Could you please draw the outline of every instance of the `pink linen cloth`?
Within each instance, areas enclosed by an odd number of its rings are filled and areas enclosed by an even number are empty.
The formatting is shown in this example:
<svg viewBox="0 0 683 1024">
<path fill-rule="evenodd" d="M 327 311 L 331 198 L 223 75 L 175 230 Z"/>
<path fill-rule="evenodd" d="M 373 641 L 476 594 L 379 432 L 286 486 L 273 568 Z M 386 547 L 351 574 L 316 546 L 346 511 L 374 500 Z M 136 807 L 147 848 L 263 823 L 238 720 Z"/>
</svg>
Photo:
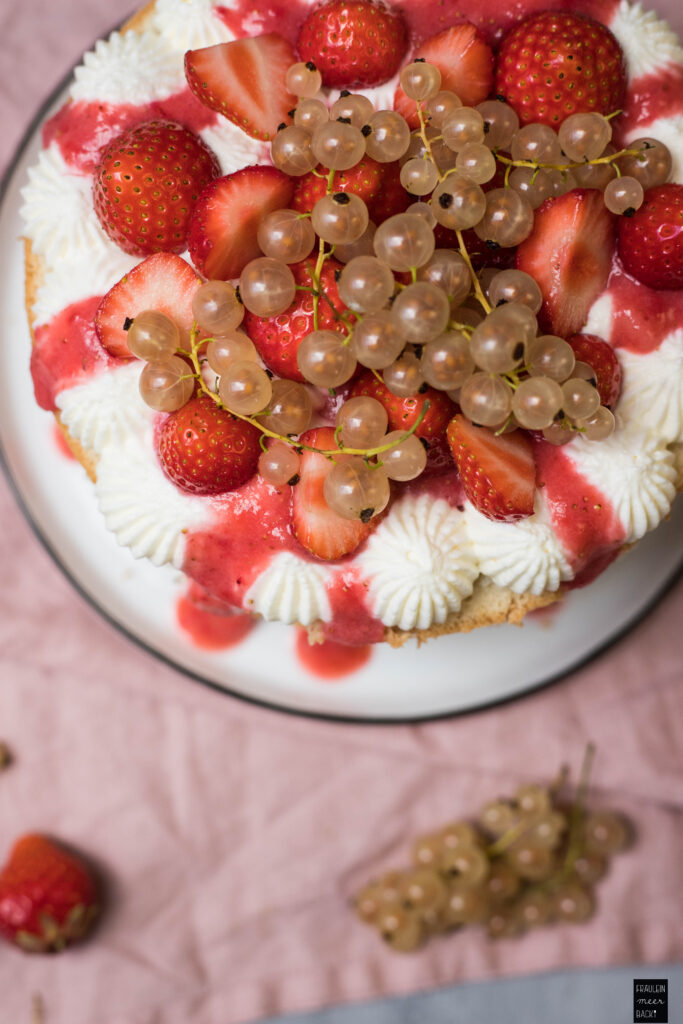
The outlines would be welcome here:
<svg viewBox="0 0 683 1024">
<path fill-rule="evenodd" d="M 31 533 L 4 480 L 0 480 L 0 735 L 15 752 L 15 764 L 0 777 L 0 859 L 18 834 L 35 829 L 59 835 L 93 854 L 108 884 L 108 906 L 93 940 L 61 957 L 29 957 L 7 946 L 0 953 L 0 1023 L 28 1021 L 32 993 L 43 995 L 49 1024 L 223 1024 L 330 1004 L 408 992 L 456 982 L 570 966 L 673 961 L 683 956 L 683 789 L 681 647 L 683 585 L 679 585 L 626 640 L 564 682 L 523 701 L 468 717 L 411 727 L 362 727 L 315 722 L 253 708 L 197 685 L 147 655 L 110 627 L 76 594 Z M 375 871 L 407 863 L 411 838 L 458 816 L 468 817 L 486 800 L 511 791 L 519 781 L 550 777 L 565 760 L 577 769 L 587 740 L 597 743 L 595 798 L 620 808 L 638 823 L 639 843 L 631 853 L 618 857 L 599 891 L 600 913 L 588 926 L 547 929 L 519 940 L 491 944 L 473 929 L 429 944 L 419 955 L 404 957 L 388 952 L 348 909 L 349 895 Z M 4 166 L 39 101 L 91 42 L 127 13 L 125 3 L 89 4 L 86 0 L 3 6 L 0 22 L 3 58 L 0 67 L 0 165 Z M 658 6 L 673 19 L 676 0 Z"/>
</svg>

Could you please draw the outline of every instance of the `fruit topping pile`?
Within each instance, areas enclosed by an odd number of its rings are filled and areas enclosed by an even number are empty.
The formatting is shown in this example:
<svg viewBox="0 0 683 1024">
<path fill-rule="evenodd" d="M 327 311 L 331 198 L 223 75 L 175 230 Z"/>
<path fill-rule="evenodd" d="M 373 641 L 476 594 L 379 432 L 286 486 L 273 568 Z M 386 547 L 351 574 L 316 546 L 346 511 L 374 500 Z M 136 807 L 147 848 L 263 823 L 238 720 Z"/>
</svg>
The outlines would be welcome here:
<svg viewBox="0 0 683 1024">
<path fill-rule="evenodd" d="M 550 787 L 533 784 L 521 785 L 511 799 L 497 799 L 483 806 L 475 821 L 456 821 L 417 839 L 413 846 L 411 868 L 391 871 L 360 889 L 353 902 L 359 919 L 375 928 L 389 948 L 401 952 L 415 952 L 431 938 L 470 925 L 483 926 L 491 939 L 512 938 L 532 929 L 556 923 L 583 923 L 595 914 L 594 885 L 607 873 L 609 858 L 628 844 L 631 829 L 620 815 L 608 810 L 588 811 L 585 806 L 586 766 L 573 802 L 568 802 L 564 787 L 564 774 Z"/>
<path fill-rule="evenodd" d="M 617 252 L 628 272 L 654 289 L 683 287 L 683 186 L 668 184 L 672 154 L 656 139 L 642 138 L 621 149 L 611 142 L 625 87 L 624 56 L 607 27 L 570 12 L 533 14 L 507 33 L 496 56 L 472 24 L 455 24 L 422 43 L 400 72 L 393 109 L 378 109 L 352 86 L 369 86 L 392 78 L 405 58 L 409 40 L 400 14 L 368 0 L 330 0 L 306 16 L 295 52 L 273 33 L 187 52 L 186 76 L 195 96 L 257 139 L 270 140 L 271 166 L 253 165 L 219 178 L 211 153 L 184 128 L 157 123 L 140 125 L 107 147 L 96 176 L 95 205 L 106 231 L 127 251 L 149 256 L 105 296 L 96 319 L 100 340 L 113 354 L 144 360 L 139 386 L 145 403 L 166 416 L 156 440 L 162 467 L 179 488 L 214 495 L 239 487 L 256 471 L 273 487 L 295 487 L 346 540 L 339 545 L 307 542 L 304 526 L 294 529 L 302 544 L 321 557 L 338 557 L 357 546 L 389 502 L 393 488 L 439 467 L 458 471 L 469 500 L 489 519 L 513 520 L 533 514 L 535 478 L 532 435 L 559 446 L 578 436 L 598 442 L 613 433 L 622 372 L 611 345 L 583 331 L 589 309 L 606 284 Z M 195 270 L 177 255 L 187 244 Z M 334 102 L 325 90 L 344 87 Z"/>
</svg>

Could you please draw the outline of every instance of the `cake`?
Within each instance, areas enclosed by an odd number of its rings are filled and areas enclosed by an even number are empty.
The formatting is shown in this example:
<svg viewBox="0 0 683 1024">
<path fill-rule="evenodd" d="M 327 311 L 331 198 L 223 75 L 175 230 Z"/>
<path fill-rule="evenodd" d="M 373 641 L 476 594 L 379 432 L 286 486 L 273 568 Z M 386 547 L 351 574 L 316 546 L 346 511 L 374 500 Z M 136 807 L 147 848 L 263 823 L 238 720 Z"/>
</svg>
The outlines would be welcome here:
<svg viewBox="0 0 683 1024">
<path fill-rule="evenodd" d="M 321 96 L 327 106 L 346 101 L 345 80 L 371 77 L 357 89 L 378 111 L 396 108 L 413 126 L 424 80 L 441 61 L 443 38 L 457 55 L 458 90 L 444 67 L 440 88 L 457 91 L 469 112 L 492 95 L 537 129 L 540 115 L 553 122 L 552 98 L 539 116 L 538 79 L 518 90 L 520 52 L 513 31 L 524 18 L 565 10 L 607 26 L 613 61 L 605 88 L 626 89 L 614 136 L 621 150 L 645 136 L 668 147 L 672 168 L 644 195 L 593 184 L 594 163 L 541 196 L 542 174 L 533 169 L 513 185 L 486 173 L 481 134 L 469 171 L 487 190 L 469 179 L 466 205 L 485 203 L 491 225 L 463 224 L 478 257 L 476 288 L 495 322 L 514 322 L 510 306 L 531 305 L 545 337 L 571 338 L 571 362 L 593 370 L 579 379 L 614 410 L 588 430 L 579 387 L 574 421 L 561 409 L 545 427 L 522 417 L 520 396 L 506 395 L 505 424 L 484 419 L 495 398 L 465 393 L 470 376 L 445 391 L 432 384 L 439 368 L 424 369 L 436 335 L 421 340 L 429 303 L 409 308 L 411 277 L 398 261 L 389 273 L 392 294 L 378 305 L 405 325 L 403 376 L 420 366 L 419 387 L 388 389 L 371 362 L 345 370 L 333 388 L 287 349 L 281 309 L 271 304 L 281 278 L 265 276 L 259 249 L 242 255 L 242 208 L 234 219 L 236 243 L 207 249 L 206 226 L 219 187 L 277 197 L 256 217 L 309 202 L 302 180 L 315 192 L 315 160 L 278 194 L 304 147 L 286 149 L 293 132 L 263 130 L 214 96 L 205 57 L 210 48 L 244 39 L 268 39 L 267 50 L 239 50 L 239 61 L 255 61 L 250 98 L 270 115 L 286 104 L 283 125 L 289 129 L 318 72 L 306 55 L 316 39 L 316 24 L 302 32 L 310 8 L 245 10 L 201 0 L 155 0 L 85 56 L 74 75 L 66 103 L 43 127 L 43 149 L 23 191 L 26 247 L 26 303 L 33 341 L 31 364 L 37 402 L 56 417 L 67 442 L 88 473 L 106 525 L 133 555 L 178 568 L 213 601 L 260 617 L 307 626 L 311 640 L 394 644 L 521 619 L 597 575 L 668 515 L 679 482 L 683 433 L 683 300 L 680 245 L 673 227 L 670 278 L 648 279 L 639 236 L 664 203 L 673 224 L 672 182 L 683 182 L 683 52 L 667 24 L 627 0 L 512 5 L 420 3 L 380 7 L 392 63 L 388 80 L 373 84 L 372 69 L 344 71 L 338 56 L 329 60 Z M 271 388 L 273 379 L 294 379 L 309 395 L 313 415 L 303 433 L 280 430 L 296 470 L 284 480 L 256 465 L 261 452 L 252 414 L 230 416 L 215 400 L 218 372 L 204 361 L 203 325 L 181 322 L 182 338 L 195 337 L 198 373 L 179 406 L 165 410 L 143 401 L 140 384 L 144 363 L 128 349 L 126 337 L 143 310 L 186 312 L 205 278 L 239 279 L 244 322 L 260 360 L 243 351 L 237 361 L 253 368 L 232 389 Z M 202 189 L 179 245 L 167 239 L 156 256 L 127 251 L 107 218 L 106 176 L 121 137 L 149 126 L 153 137 L 189 138 Z M 352 399 L 388 408 L 380 433 L 387 429 L 424 437 L 426 471 L 389 483 L 375 455 L 378 441 L 358 446 L 373 457 L 357 457 L 375 506 L 340 514 L 347 456 L 337 460 L 341 483 L 326 506 L 320 502 L 330 462 L 319 454 L 340 441 L 334 426 Z M 178 452 L 191 402 L 212 422 L 219 411 L 218 442 L 241 450 L 243 467 L 206 491 Z M 380 159 L 362 165 L 380 176 L 368 204 L 380 223 L 436 188 L 434 204 L 458 175 L 430 182 L 420 146 L 403 155 L 403 204 L 396 205 L 398 163 Z M 354 282 L 322 247 L 327 263 L 324 294 L 333 321 L 309 320 L 309 332 L 362 322 L 363 297 L 354 319 L 334 291 L 338 283 L 348 300 Z M 470 344 L 488 345 L 472 284 L 445 318 Z M 495 214 L 515 191 L 514 201 L 534 217 L 519 238 L 495 241 Z M 317 194 L 352 212 L 367 181 L 353 180 L 358 157 L 346 172 L 351 184 Z M 563 233 L 570 219 L 581 222 L 582 260 L 594 246 L 597 271 L 566 266 L 576 253 Z M 521 355 L 501 372 L 510 391 L 524 384 L 534 328 Z M 437 247 L 458 249 L 453 224 L 444 214 L 437 228 Z M 306 285 L 308 252 L 282 279 L 283 288 Z M 539 298 L 519 299 L 521 272 L 539 282 Z M 565 340 L 535 353 L 550 364 L 568 350 Z M 503 379 L 482 354 L 475 369 L 495 382 Z M 425 201 L 408 218 L 435 226 Z M 482 427 L 463 414 L 480 400 Z M 553 396 L 567 377 L 557 373 L 546 388 Z M 323 234 L 322 204 L 312 223 Z M 495 206 L 492 185 L 506 190 Z M 289 78 L 281 71 L 301 56 Z M 440 208 L 452 208 L 453 189 Z"/>
</svg>

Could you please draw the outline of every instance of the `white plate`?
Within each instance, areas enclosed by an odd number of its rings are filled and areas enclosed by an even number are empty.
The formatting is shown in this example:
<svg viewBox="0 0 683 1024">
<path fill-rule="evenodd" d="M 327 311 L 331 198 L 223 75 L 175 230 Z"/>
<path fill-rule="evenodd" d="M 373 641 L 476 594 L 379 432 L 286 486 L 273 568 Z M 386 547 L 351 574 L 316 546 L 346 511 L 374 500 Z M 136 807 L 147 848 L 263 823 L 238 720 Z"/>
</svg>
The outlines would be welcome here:
<svg viewBox="0 0 683 1024">
<path fill-rule="evenodd" d="M 62 569 L 94 606 L 129 636 L 181 670 L 230 693 L 288 711 L 362 721 L 405 721 L 464 712 L 513 698 L 559 678 L 593 656 L 632 626 L 667 588 L 679 572 L 683 548 L 683 505 L 680 501 L 673 516 L 585 590 L 572 593 L 557 612 L 526 623 L 523 628 L 504 626 L 433 640 L 419 650 L 412 644 L 398 651 L 378 645 L 365 667 L 339 681 L 325 683 L 306 673 L 295 654 L 295 630 L 278 624 L 260 624 L 239 647 L 213 654 L 197 649 L 175 623 L 175 604 L 184 587 L 182 576 L 170 568 L 157 569 L 116 545 L 96 507 L 94 492 L 81 467 L 57 450 L 53 417 L 36 406 L 29 371 L 30 341 L 23 304 L 23 248 L 20 241 L 19 191 L 39 150 L 39 130 L 31 130 L 5 182 L 0 218 L 0 444 L 9 473 L 29 520 Z"/>
</svg>

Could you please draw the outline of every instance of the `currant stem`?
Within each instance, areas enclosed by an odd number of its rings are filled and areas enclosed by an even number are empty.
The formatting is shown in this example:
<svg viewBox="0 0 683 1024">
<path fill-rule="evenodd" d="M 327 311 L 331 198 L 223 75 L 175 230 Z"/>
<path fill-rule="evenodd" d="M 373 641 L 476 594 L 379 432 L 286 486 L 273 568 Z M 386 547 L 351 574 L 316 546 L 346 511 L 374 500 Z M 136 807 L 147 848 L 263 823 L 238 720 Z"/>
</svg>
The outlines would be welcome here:
<svg viewBox="0 0 683 1024">
<path fill-rule="evenodd" d="M 463 238 L 462 231 L 458 230 L 456 232 L 460 253 L 468 268 L 472 282 L 475 296 L 487 314 L 491 312 L 492 308 L 482 291 L 480 283 L 473 268 L 472 263 Z"/>
<path fill-rule="evenodd" d="M 589 742 L 586 747 L 575 799 L 571 809 L 569 829 L 569 838 L 564 868 L 570 870 L 580 851 L 580 838 L 579 831 L 584 816 L 586 799 L 591 771 L 596 749 L 593 743 Z"/>
<path fill-rule="evenodd" d="M 374 447 L 370 449 L 348 448 L 341 445 L 336 449 L 328 450 L 309 445 L 286 435 L 279 434 L 269 429 L 258 419 L 227 409 L 217 393 L 211 391 L 203 380 L 198 352 L 200 347 L 212 339 L 204 338 L 197 342 L 197 324 L 195 323 L 190 334 L 191 350 L 179 350 L 191 360 L 195 371 L 191 376 L 197 380 L 201 391 L 215 402 L 217 406 L 236 418 L 248 423 L 257 428 L 262 435 L 282 442 L 297 450 L 303 449 L 320 454 L 332 460 L 340 454 L 357 455 L 367 459 L 388 451 L 404 441 L 414 433 L 422 422 L 430 407 L 430 401 L 426 399 L 419 414 L 411 428 L 391 443 Z"/>
<path fill-rule="evenodd" d="M 419 133 L 421 139 L 425 147 L 426 154 L 429 159 L 435 168 L 440 182 L 447 176 L 442 172 L 434 158 L 431 147 L 431 143 L 426 134 L 426 123 L 423 110 L 419 102 L 416 102 L 416 108 L 420 124 Z"/>
<path fill-rule="evenodd" d="M 536 170 L 556 170 L 564 172 L 577 168 L 597 165 L 614 163 L 623 156 L 638 156 L 641 151 L 627 148 L 610 155 L 596 158 L 590 161 L 556 164 L 542 163 L 526 160 L 516 160 L 503 156 L 499 152 L 494 151 L 495 158 L 507 167 L 527 167 Z M 506 185 L 508 176 L 506 171 Z"/>
</svg>

